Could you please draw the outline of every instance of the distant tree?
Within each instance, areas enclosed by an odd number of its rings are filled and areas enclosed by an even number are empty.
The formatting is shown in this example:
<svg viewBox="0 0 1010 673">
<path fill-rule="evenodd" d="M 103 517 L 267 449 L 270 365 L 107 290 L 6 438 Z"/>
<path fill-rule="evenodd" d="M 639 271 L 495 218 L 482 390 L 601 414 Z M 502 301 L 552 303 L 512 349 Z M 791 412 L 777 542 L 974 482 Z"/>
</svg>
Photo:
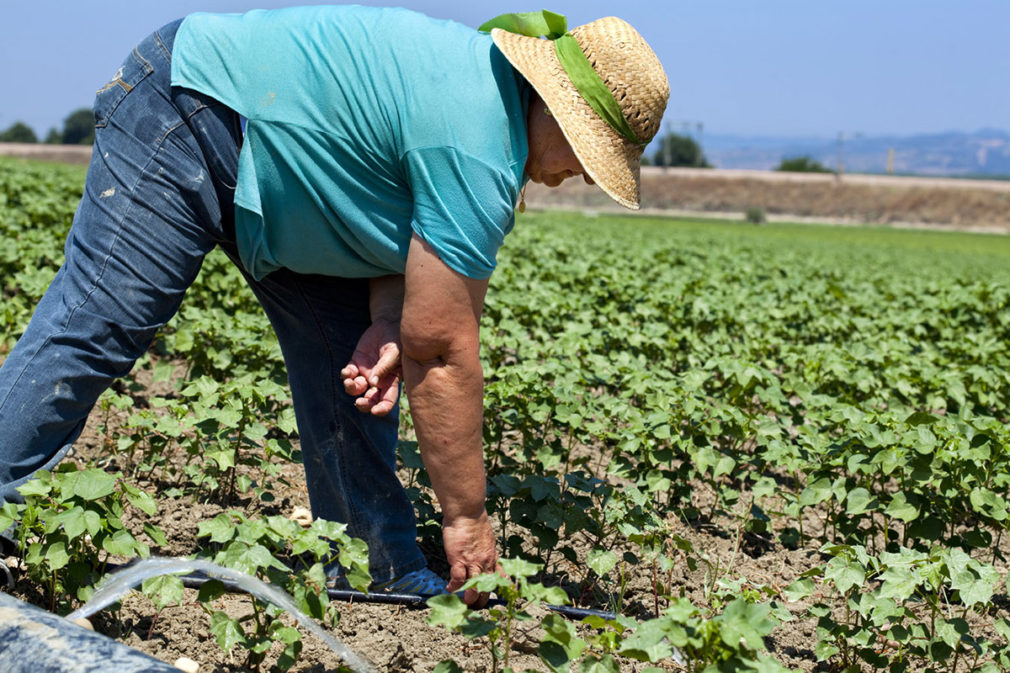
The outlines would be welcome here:
<svg viewBox="0 0 1010 673">
<path fill-rule="evenodd" d="M 44 143 L 49 144 L 62 144 L 62 134 L 57 128 L 53 127 L 48 131 Z"/>
<path fill-rule="evenodd" d="M 87 144 L 89 145 L 94 143 L 94 116 L 91 108 L 81 108 L 71 113 L 64 121 L 64 126 L 61 139 L 63 144 Z"/>
<path fill-rule="evenodd" d="M 801 172 L 824 173 L 829 173 L 834 172 L 822 164 L 808 156 L 799 156 L 801 157 L 784 158 L 775 170 L 785 172 Z"/>
<path fill-rule="evenodd" d="M 672 133 L 668 133 L 660 139 L 660 147 L 653 156 L 652 163 L 658 166 L 685 167 L 702 167 L 707 168 L 711 167 L 697 142 L 689 136 Z"/>
<path fill-rule="evenodd" d="M 4 131 L 0 132 L 0 142 L 19 143 L 37 143 L 38 139 L 33 129 L 24 122 L 18 121 Z"/>
</svg>

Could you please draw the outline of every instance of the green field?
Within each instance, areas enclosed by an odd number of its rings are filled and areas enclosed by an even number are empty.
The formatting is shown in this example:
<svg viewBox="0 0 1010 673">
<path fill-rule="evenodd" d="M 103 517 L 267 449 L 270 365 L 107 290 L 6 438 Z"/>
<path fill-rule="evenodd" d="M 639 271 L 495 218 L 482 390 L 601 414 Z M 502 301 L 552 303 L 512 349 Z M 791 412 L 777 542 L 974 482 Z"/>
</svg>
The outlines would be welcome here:
<svg viewBox="0 0 1010 673">
<path fill-rule="evenodd" d="M 520 216 L 500 255 L 482 322 L 489 505 L 515 587 L 490 577 L 484 581 L 515 601 L 495 612 L 470 612 L 446 598 L 416 628 L 477 645 L 473 653 L 451 657 L 470 669 L 522 665 L 552 671 L 684 670 L 993 671 L 1010 669 L 1006 588 L 1010 470 L 1010 353 L 1010 237 L 877 228 L 531 213 Z M 158 492 L 158 502 L 220 503 L 222 513 L 204 526 L 193 553 L 283 582 L 313 614 L 337 624 L 338 605 L 313 605 L 309 595 L 319 564 L 285 573 L 267 560 L 250 564 L 248 550 L 262 548 L 289 568 L 300 533 L 263 514 L 263 508 L 293 487 L 284 466 L 299 456 L 278 350 L 254 301 L 224 257 L 214 252 L 178 315 L 126 385 L 102 398 L 97 428 L 102 450 L 85 455 L 79 465 L 119 474 L 112 499 L 147 506 L 139 491 Z M 81 170 L 2 160 L 0 164 L 0 360 L 14 343 L 61 259 L 61 245 L 84 179 Z M 132 527 L 99 499 L 57 495 L 66 472 L 40 488 L 28 507 L 3 509 L 0 519 L 39 520 L 19 590 L 64 613 L 90 593 L 85 578 L 105 560 L 170 547 L 160 530 L 132 531 L 136 543 L 103 548 L 97 541 Z M 544 599 L 621 612 L 619 619 L 576 624 L 534 612 L 543 629 L 539 646 L 522 654 L 512 648 L 512 625 L 526 607 Z M 426 549 L 438 550 L 437 514 L 404 413 L 403 474 L 422 520 Z M 297 655 L 261 662 L 254 643 L 280 639 L 269 628 L 210 616 L 221 648 L 246 648 L 249 666 L 298 667 Z M 73 507 L 94 508 L 108 526 L 87 541 L 65 524 Z M 146 395 L 150 380 L 170 383 L 171 394 Z M 176 586 L 149 587 L 167 605 Z"/>
</svg>

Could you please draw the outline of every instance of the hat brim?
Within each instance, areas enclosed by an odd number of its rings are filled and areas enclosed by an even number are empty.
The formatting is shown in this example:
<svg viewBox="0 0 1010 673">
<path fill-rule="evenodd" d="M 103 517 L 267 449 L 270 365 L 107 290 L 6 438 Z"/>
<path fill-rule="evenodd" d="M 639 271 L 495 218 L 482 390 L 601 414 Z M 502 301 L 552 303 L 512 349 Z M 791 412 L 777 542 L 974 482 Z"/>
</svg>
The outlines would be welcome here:
<svg viewBox="0 0 1010 673">
<path fill-rule="evenodd" d="M 496 28 L 491 31 L 493 41 L 515 69 L 524 76 L 547 106 L 589 177 L 608 195 L 623 206 L 636 211 L 640 206 L 640 165 L 641 147 L 624 139 L 599 116 L 577 91 L 559 61 L 552 40 L 520 35 Z"/>
</svg>

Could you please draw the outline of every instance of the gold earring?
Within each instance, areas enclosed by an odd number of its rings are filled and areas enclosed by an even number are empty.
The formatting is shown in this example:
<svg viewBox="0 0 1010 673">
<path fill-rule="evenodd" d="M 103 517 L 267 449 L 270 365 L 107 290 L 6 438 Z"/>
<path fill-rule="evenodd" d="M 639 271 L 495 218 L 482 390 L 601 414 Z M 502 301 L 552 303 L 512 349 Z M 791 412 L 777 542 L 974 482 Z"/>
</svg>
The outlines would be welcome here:
<svg viewBox="0 0 1010 673">
<path fill-rule="evenodd" d="M 545 106 L 544 108 L 544 112 L 545 116 L 549 117 L 553 117 L 553 115 L 550 109 Z"/>
</svg>

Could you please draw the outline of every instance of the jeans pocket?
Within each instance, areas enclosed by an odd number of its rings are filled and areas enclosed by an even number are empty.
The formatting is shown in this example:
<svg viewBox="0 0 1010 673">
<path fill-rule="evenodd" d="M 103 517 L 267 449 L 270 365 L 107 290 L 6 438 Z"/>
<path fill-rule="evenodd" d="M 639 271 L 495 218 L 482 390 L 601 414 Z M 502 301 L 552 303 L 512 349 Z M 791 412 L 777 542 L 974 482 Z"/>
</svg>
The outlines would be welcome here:
<svg viewBox="0 0 1010 673">
<path fill-rule="evenodd" d="M 107 125 L 110 117 L 125 97 L 129 93 L 143 80 L 155 71 L 153 67 L 135 48 L 117 71 L 110 81 L 97 91 L 93 108 L 96 128 L 101 128 Z"/>
</svg>

